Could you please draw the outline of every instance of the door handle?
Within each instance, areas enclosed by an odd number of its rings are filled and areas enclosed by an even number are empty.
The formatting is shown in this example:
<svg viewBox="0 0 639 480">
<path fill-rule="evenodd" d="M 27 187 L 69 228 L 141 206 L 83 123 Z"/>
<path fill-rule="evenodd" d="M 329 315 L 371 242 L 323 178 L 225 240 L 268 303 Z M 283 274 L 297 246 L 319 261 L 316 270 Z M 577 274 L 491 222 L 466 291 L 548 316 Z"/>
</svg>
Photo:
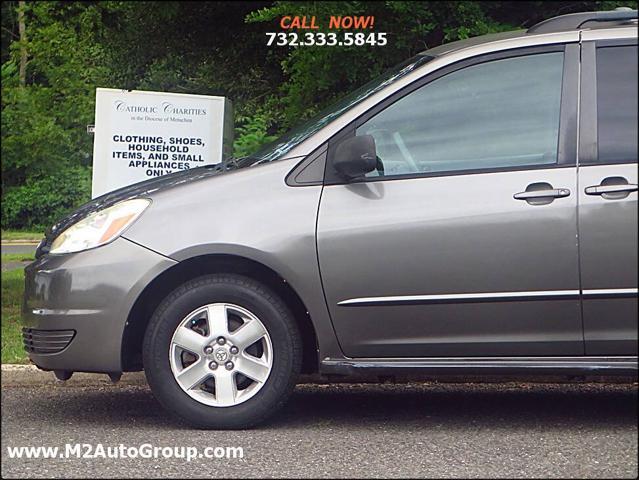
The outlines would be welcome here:
<svg viewBox="0 0 639 480">
<path fill-rule="evenodd" d="M 620 177 L 608 177 L 602 180 L 600 184 L 586 187 L 584 191 L 588 195 L 595 195 L 602 196 L 602 198 L 612 200 L 626 198 L 630 193 L 638 190 L 637 184 L 629 184 L 626 178 L 618 176 Z"/>
<path fill-rule="evenodd" d="M 602 195 L 608 193 L 621 193 L 625 192 L 630 193 L 638 190 L 638 184 L 626 184 L 624 185 L 604 185 L 590 186 L 585 188 L 585 193 L 588 195 Z"/>
<path fill-rule="evenodd" d="M 525 191 L 514 194 L 513 198 L 517 200 L 523 200 L 532 205 L 546 205 L 552 203 L 555 198 L 560 198 L 569 196 L 571 192 L 566 188 L 554 188 L 550 183 L 544 182 L 535 182 L 537 183 L 532 183 L 527 186 Z"/>
<path fill-rule="evenodd" d="M 559 189 L 537 190 L 516 193 L 514 196 L 515 199 L 520 200 L 541 199 L 548 198 L 559 198 L 566 197 L 570 195 L 570 190 L 563 188 Z"/>
</svg>

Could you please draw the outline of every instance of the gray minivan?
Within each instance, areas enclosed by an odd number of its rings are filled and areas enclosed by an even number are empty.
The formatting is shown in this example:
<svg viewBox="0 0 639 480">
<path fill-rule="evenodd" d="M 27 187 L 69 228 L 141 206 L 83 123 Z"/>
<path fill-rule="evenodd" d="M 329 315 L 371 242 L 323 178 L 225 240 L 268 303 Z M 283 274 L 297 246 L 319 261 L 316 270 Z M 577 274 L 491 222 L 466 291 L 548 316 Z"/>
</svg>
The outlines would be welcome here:
<svg viewBox="0 0 639 480">
<path fill-rule="evenodd" d="M 240 428 L 261 422 L 283 405 L 301 371 L 326 375 L 465 374 L 637 374 L 637 135 L 637 10 L 562 15 L 521 31 L 470 39 L 427 50 L 370 83 L 254 155 L 157 178 L 109 193 L 88 203 L 48 230 L 26 272 L 23 340 L 32 362 L 66 380 L 75 371 L 108 373 L 115 379 L 124 371 L 144 370 L 153 392 L 162 405 L 192 425 L 211 428 Z"/>
</svg>

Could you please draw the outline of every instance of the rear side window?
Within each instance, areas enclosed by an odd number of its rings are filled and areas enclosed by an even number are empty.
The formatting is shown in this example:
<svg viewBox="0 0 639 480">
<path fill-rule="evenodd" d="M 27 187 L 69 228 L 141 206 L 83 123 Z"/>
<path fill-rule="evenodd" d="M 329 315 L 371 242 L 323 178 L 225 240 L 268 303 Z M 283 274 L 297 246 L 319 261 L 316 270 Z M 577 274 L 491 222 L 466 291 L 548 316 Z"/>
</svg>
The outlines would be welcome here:
<svg viewBox="0 0 639 480">
<path fill-rule="evenodd" d="M 637 46 L 627 46 L 599 47 L 596 52 L 597 70 L 597 108 L 598 130 L 598 158 L 600 163 L 636 162 L 638 157 L 638 93 Z"/>
<path fill-rule="evenodd" d="M 555 164 L 557 160 L 561 94 L 564 52 L 552 52 L 495 60 L 467 67 L 439 78 L 400 99 L 356 129 L 356 135 L 372 135 L 375 139 L 378 158 L 378 169 L 366 176 L 388 176 L 484 169 L 506 168 Z"/>
</svg>

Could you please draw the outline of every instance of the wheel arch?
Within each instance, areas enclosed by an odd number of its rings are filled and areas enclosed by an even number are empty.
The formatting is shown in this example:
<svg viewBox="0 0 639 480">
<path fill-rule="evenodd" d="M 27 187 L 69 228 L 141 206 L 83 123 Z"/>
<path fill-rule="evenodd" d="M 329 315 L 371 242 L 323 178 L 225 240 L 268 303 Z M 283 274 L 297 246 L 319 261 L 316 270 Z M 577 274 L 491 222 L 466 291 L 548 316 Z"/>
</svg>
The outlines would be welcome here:
<svg viewBox="0 0 639 480">
<path fill-rule="evenodd" d="M 180 284 L 203 275 L 215 273 L 229 273 L 240 274 L 261 282 L 278 294 L 291 310 L 300 329 L 303 347 L 302 373 L 316 373 L 319 367 L 318 354 L 318 341 L 316 332 L 307 309 L 302 300 L 290 283 L 271 268 L 257 261 L 241 256 L 226 254 L 205 254 L 188 258 L 165 270 L 151 281 L 139 295 L 129 313 L 123 334 L 121 350 L 121 362 L 123 371 L 134 371 L 142 369 L 142 345 L 146 328 L 153 313 L 162 300 Z"/>
</svg>

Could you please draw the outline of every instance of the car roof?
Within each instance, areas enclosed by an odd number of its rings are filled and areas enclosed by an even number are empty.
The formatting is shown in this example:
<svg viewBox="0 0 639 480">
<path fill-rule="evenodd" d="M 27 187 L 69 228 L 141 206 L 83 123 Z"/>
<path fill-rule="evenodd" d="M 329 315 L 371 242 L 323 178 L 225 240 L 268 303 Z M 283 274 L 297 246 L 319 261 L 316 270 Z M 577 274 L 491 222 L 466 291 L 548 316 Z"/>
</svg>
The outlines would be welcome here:
<svg viewBox="0 0 639 480">
<path fill-rule="evenodd" d="M 543 21 L 527 29 L 523 29 L 484 35 L 456 41 L 425 50 L 419 54 L 437 57 L 457 51 L 479 45 L 508 40 L 513 40 L 519 38 L 537 36 L 541 37 L 559 33 L 604 28 L 619 28 L 628 27 L 637 29 L 637 10 L 623 9 L 617 9 L 612 11 L 598 12 L 585 12 L 569 14 L 551 18 Z"/>
<path fill-rule="evenodd" d="M 526 36 L 526 30 L 515 30 L 506 32 L 494 33 L 446 43 L 419 53 L 421 55 L 425 55 L 435 57 L 444 55 L 456 51 L 482 44 L 495 42 L 503 40 L 513 39 Z"/>
</svg>

